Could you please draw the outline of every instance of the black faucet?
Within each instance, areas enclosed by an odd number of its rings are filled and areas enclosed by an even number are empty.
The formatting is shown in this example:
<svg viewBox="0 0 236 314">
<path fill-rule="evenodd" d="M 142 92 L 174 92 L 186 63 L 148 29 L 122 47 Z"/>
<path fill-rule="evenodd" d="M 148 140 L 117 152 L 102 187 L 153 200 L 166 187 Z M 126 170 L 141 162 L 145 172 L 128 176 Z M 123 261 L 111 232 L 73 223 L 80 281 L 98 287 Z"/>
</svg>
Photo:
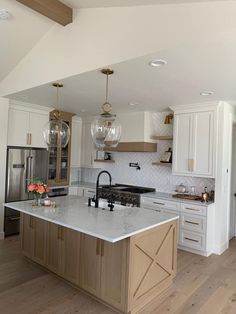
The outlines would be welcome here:
<svg viewBox="0 0 236 314">
<path fill-rule="evenodd" d="M 99 206 L 99 197 L 98 193 L 99 187 L 99 182 L 100 176 L 104 173 L 108 175 L 109 177 L 110 195 L 109 199 L 108 200 L 108 206 L 110 209 L 110 211 L 113 211 L 114 206 L 113 203 L 111 187 L 112 178 L 110 173 L 108 171 L 104 170 L 100 172 L 97 177 L 96 188 L 96 195 L 91 199 L 90 197 L 88 200 L 88 206 L 91 206 L 91 202 L 94 202 L 95 204 L 95 208 L 98 208 Z"/>
</svg>

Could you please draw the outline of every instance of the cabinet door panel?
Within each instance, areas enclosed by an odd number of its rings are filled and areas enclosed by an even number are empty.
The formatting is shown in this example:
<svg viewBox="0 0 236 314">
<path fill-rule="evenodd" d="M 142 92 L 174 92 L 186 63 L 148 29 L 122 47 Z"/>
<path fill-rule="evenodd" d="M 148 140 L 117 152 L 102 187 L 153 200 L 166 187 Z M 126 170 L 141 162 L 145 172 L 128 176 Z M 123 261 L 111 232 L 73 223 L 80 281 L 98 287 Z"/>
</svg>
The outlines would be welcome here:
<svg viewBox="0 0 236 314">
<path fill-rule="evenodd" d="M 92 138 L 91 133 L 91 123 L 89 123 L 85 122 L 84 124 L 83 122 L 82 133 L 82 145 L 81 158 L 81 162 L 82 166 L 93 167 L 94 167 L 94 160 L 96 156 L 96 152 Z"/>
<path fill-rule="evenodd" d="M 46 242 L 46 223 L 44 220 L 35 218 L 31 218 L 33 221 L 33 228 L 32 247 L 32 259 L 36 262 L 42 265 L 45 265 L 46 253 L 46 246 L 45 248 Z"/>
<path fill-rule="evenodd" d="M 67 228 L 62 228 L 62 249 L 61 253 L 62 263 L 62 276 L 68 280 L 74 283 L 78 283 L 79 269 L 80 244 L 80 233 L 77 231 L 72 230 Z"/>
<path fill-rule="evenodd" d="M 80 257 L 81 255 L 80 263 L 81 267 L 80 268 L 80 279 L 81 287 L 94 295 L 98 296 L 100 288 L 100 268 L 101 264 L 100 251 L 100 247 L 101 241 L 96 238 L 83 234 L 81 234 L 81 250 Z"/>
<path fill-rule="evenodd" d="M 60 237 L 61 227 L 57 225 L 52 223 L 48 223 L 47 225 L 46 254 L 46 266 L 52 271 L 58 274 L 60 271 L 60 250 L 61 242 Z"/>
<path fill-rule="evenodd" d="M 194 168 L 194 173 L 200 175 L 204 175 L 213 176 L 213 135 L 214 125 L 213 127 L 214 119 L 214 112 L 199 112 L 194 114 L 193 130 L 194 142 L 193 150 Z"/>
<path fill-rule="evenodd" d="M 31 142 L 31 146 L 35 147 L 39 147 L 46 148 L 47 146 L 44 139 L 43 135 L 43 131 L 45 124 L 49 121 L 49 117 L 47 114 L 31 113 L 30 114 L 30 124 Z"/>
<path fill-rule="evenodd" d="M 175 114 L 174 125 L 174 139 L 173 162 L 173 172 L 178 173 L 190 173 L 189 168 L 189 159 L 191 158 L 190 154 L 191 150 L 192 138 L 192 121 L 193 117 L 192 114 L 177 114 L 176 116 Z"/>
<path fill-rule="evenodd" d="M 121 310 L 125 309 L 126 282 L 127 270 L 127 241 L 123 240 L 116 243 L 110 243 L 106 241 L 102 241 L 101 250 L 102 259 L 101 270 L 101 298 L 106 302 Z"/>
<path fill-rule="evenodd" d="M 71 167 L 80 167 L 81 157 L 81 146 L 82 128 L 82 123 L 78 121 L 72 121 L 72 125 L 71 144 Z"/>
<path fill-rule="evenodd" d="M 29 133 L 29 112 L 18 110 L 11 108 L 9 111 L 8 132 L 8 145 L 17 146 L 24 146 L 28 145 L 27 140 L 27 133 Z"/>
<path fill-rule="evenodd" d="M 21 226 L 20 230 L 21 238 L 21 245 L 22 251 L 24 255 L 30 258 L 31 256 L 31 235 L 32 230 L 31 225 L 31 219 L 29 215 L 21 213 Z"/>
</svg>

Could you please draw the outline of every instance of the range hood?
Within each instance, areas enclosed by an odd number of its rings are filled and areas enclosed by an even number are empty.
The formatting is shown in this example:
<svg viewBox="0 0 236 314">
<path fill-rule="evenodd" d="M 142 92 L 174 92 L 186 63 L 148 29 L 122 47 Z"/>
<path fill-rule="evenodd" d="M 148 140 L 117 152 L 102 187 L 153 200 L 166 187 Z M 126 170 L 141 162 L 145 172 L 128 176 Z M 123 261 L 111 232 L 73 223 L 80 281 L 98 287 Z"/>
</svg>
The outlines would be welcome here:
<svg viewBox="0 0 236 314">
<path fill-rule="evenodd" d="M 104 150 L 108 151 L 127 152 L 157 152 L 157 143 L 151 138 L 153 135 L 153 126 L 152 113 L 146 111 L 144 112 L 138 112 L 122 114 L 117 115 L 117 119 L 121 123 L 122 129 L 122 133 L 120 142 L 116 148 L 105 148 Z"/>
</svg>

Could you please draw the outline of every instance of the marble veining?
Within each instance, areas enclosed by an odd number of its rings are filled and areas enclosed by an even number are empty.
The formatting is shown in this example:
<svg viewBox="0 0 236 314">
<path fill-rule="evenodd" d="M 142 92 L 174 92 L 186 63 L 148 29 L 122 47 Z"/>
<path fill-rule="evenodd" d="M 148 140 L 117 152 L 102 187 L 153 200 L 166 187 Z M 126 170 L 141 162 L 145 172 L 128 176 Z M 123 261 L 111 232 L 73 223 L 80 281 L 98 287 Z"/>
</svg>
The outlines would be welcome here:
<svg viewBox="0 0 236 314">
<path fill-rule="evenodd" d="M 32 201 L 26 201 L 7 203 L 3 205 L 5 206 L 41 219 L 69 228 L 113 243 L 158 226 L 170 221 L 176 220 L 180 216 L 164 213 L 158 213 L 147 209 L 132 207 L 134 208 L 126 207 L 125 206 L 121 209 L 114 209 L 114 212 L 110 212 L 108 209 L 104 210 L 100 208 L 88 207 L 85 203 L 87 199 L 77 196 L 67 196 L 54 198 L 57 204 L 56 208 L 48 207 L 37 207 L 33 206 Z"/>
</svg>

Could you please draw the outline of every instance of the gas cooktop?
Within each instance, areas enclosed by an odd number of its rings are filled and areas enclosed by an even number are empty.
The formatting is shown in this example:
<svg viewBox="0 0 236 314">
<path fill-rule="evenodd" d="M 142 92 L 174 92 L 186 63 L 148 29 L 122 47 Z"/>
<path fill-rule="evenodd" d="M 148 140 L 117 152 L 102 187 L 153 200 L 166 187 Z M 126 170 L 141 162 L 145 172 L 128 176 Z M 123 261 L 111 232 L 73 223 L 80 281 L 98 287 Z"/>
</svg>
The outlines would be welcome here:
<svg viewBox="0 0 236 314">
<path fill-rule="evenodd" d="M 99 188 L 99 197 L 102 198 L 108 198 L 112 193 L 112 197 L 115 201 L 125 205 L 131 205 L 139 207 L 140 205 L 140 195 L 144 193 L 153 192 L 156 190 L 153 188 L 144 187 L 136 186 L 121 184 L 116 184 L 111 186 L 109 185 L 101 185 Z"/>
</svg>

